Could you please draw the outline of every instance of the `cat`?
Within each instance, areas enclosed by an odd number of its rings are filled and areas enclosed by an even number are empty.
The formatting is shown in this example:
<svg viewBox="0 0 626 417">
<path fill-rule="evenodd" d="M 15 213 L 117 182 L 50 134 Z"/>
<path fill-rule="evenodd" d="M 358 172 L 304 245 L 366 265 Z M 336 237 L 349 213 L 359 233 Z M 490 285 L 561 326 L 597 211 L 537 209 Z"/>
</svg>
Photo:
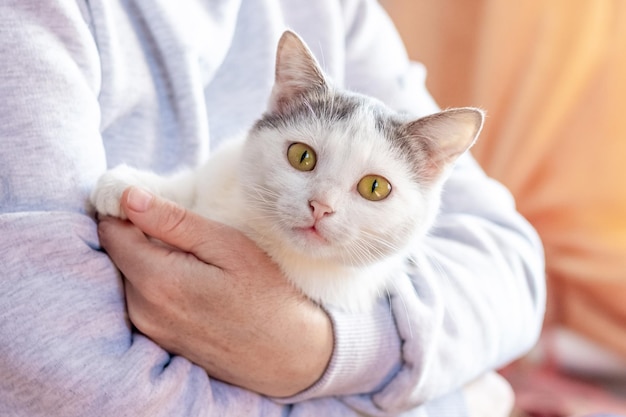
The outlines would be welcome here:
<svg viewBox="0 0 626 417">
<path fill-rule="evenodd" d="M 410 251 L 431 228 L 439 209 L 443 183 L 455 160 L 473 145 L 482 127 L 484 116 L 481 110 L 473 108 L 455 108 L 417 119 L 395 112 L 376 99 L 334 87 L 304 42 L 294 32 L 286 31 L 279 40 L 276 56 L 275 78 L 267 109 L 244 137 L 227 141 L 202 166 L 167 177 L 121 165 L 103 174 L 89 198 L 98 213 L 125 218 L 120 206 L 121 193 L 130 185 L 139 186 L 209 218 L 240 229 L 258 244 L 279 266 L 289 280 L 314 302 L 352 312 L 368 310 L 387 290 L 393 277 L 402 271 Z"/>
</svg>

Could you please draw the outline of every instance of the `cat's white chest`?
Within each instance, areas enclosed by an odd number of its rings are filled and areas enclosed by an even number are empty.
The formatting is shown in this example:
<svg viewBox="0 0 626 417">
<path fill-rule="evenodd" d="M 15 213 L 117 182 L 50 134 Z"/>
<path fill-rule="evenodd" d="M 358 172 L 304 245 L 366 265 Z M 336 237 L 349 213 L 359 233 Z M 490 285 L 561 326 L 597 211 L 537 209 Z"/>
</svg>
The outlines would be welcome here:
<svg viewBox="0 0 626 417">
<path fill-rule="evenodd" d="M 391 280 L 402 272 L 402 257 L 393 257 L 367 266 L 351 267 L 334 264 L 318 260 L 306 259 L 300 256 L 294 257 L 279 251 L 272 256 L 276 259 L 290 281 L 311 299 L 323 305 L 329 305 L 345 311 L 356 312 L 363 312 L 371 309 L 378 299 L 387 297 L 393 287 Z"/>
</svg>

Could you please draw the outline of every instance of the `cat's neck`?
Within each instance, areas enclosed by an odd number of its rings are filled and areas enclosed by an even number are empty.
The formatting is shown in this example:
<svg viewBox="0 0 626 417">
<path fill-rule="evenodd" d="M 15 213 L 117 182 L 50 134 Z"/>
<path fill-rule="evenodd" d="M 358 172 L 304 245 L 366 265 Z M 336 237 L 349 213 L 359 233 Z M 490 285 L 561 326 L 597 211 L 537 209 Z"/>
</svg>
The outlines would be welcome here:
<svg viewBox="0 0 626 417">
<path fill-rule="evenodd" d="M 266 250 L 272 258 L 276 261 L 290 281 L 312 300 L 324 305 L 331 305 L 346 311 L 364 311 L 371 308 L 377 299 L 386 294 L 389 278 L 395 273 L 401 263 L 399 256 L 363 266 L 349 266 L 309 257 L 284 247 L 273 247 L 269 246 Z"/>
</svg>

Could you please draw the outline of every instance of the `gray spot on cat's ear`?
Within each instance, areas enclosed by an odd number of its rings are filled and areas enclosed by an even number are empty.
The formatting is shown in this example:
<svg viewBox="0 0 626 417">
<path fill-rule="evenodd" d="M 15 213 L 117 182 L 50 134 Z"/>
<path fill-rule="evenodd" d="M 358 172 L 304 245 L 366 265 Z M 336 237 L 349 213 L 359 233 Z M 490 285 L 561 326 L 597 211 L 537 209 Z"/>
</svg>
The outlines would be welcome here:
<svg viewBox="0 0 626 417">
<path fill-rule="evenodd" d="M 409 141 L 408 146 L 418 153 L 423 153 L 419 159 L 420 176 L 425 179 L 436 179 L 445 169 L 474 144 L 483 126 L 484 114 L 482 110 L 474 108 L 454 108 L 427 116 L 409 123 L 404 126 L 403 136 Z"/>
<path fill-rule="evenodd" d="M 269 107 L 269 112 L 281 112 L 289 102 L 312 91 L 320 91 L 327 88 L 327 82 L 321 69 L 312 53 L 301 38 L 292 31 L 285 31 L 281 37 L 278 44 L 276 58 L 275 81 L 270 100 Z"/>
</svg>

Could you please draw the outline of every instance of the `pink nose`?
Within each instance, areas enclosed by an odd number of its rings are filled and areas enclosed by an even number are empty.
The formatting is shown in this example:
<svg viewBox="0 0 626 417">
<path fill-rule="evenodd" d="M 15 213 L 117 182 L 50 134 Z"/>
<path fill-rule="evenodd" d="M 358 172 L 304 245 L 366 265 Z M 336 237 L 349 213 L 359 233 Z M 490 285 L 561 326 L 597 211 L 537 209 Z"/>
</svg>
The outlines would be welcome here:
<svg viewBox="0 0 626 417">
<path fill-rule="evenodd" d="M 309 203 L 314 219 L 317 220 L 321 219 L 323 216 L 332 214 L 334 211 L 331 207 L 323 203 L 313 200 L 312 199 Z"/>
</svg>

